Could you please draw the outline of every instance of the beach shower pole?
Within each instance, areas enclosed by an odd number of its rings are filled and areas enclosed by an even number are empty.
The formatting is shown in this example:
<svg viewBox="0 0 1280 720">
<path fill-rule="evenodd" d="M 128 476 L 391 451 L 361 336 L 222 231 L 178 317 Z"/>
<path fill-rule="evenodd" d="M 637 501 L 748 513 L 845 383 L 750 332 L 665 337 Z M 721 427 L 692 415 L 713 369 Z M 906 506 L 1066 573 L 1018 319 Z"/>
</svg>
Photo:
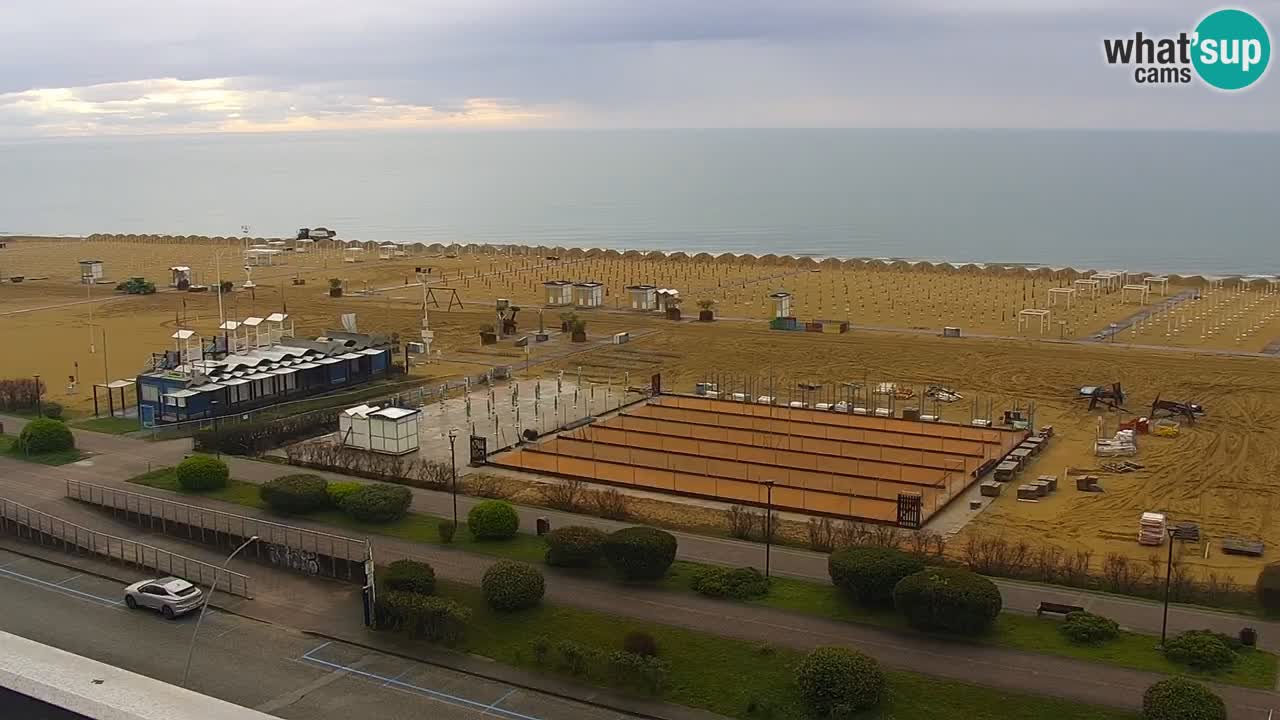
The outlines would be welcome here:
<svg viewBox="0 0 1280 720">
<path fill-rule="evenodd" d="M 456 428 L 451 428 L 448 432 L 448 438 L 450 443 L 451 453 L 451 489 L 453 508 L 453 520 L 455 531 L 457 527 L 457 481 L 456 458 L 455 443 L 458 432 Z"/>
</svg>

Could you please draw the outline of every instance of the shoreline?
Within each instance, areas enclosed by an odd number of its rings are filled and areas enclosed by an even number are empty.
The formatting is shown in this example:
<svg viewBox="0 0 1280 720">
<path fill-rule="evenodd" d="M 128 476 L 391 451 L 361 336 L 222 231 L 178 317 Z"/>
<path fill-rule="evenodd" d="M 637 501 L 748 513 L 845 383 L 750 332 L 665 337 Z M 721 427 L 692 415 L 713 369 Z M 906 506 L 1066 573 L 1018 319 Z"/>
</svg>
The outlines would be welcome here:
<svg viewBox="0 0 1280 720">
<path fill-rule="evenodd" d="M 844 256 L 809 253 L 786 254 L 768 253 L 761 254 L 706 250 L 665 250 L 653 248 L 626 248 L 496 243 L 430 243 L 387 240 L 338 239 L 316 242 L 346 247 L 357 246 L 370 250 L 387 244 L 414 248 L 420 252 L 441 253 L 454 248 L 458 253 L 490 252 L 524 249 L 570 257 L 608 256 L 680 259 L 713 262 L 736 260 L 767 264 L 792 265 L 811 263 L 818 266 L 836 263 L 847 267 L 896 266 L 924 270 L 999 272 L 1022 271 L 1026 274 L 1077 277 L 1112 272 L 1141 277 L 1165 277 L 1172 283 L 1206 283 L 1231 280 L 1280 280 L 1280 267 L 1273 273 L 1211 273 L 1195 271 L 1159 272 L 1129 269 L 1117 266 L 1066 265 L 1029 262 L 956 260 L 932 258 L 891 256 Z M 192 242 L 206 244 L 280 241 L 291 242 L 291 237 L 249 237 L 225 236 L 93 233 L 88 235 L 65 234 L 53 235 L 35 235 L 0 232 L 0 240 L 31 241 L 78 240 L 84 242 L 146 242 L 171 243 Z"/>
</svg>

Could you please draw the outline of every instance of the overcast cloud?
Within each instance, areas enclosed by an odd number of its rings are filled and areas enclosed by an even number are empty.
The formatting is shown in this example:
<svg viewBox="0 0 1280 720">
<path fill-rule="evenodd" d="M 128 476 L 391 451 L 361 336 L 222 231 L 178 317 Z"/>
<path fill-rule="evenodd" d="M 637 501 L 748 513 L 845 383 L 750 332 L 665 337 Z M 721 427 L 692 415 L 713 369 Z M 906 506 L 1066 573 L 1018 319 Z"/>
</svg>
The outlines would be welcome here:
<svg viewBox="0 0 1280 720">
<path fill-rule="evenodd" d="M 1214 5 L 1176 0 L 1121 2 L 1094 0 L 779 0 L 203 0 L 11 0 L 0 5 L 0 137 L 312 129 L 575 127 L 1000 127 L 1280 129 L 1280 82 L 1274 71 L 1248 91 L 1225 95 L 1200 86 L 1139 86 L 1130 71 L 1103 63 L 1101 40 L 1134 33 L 1169 34 L 1188 29 Z M 1280 26 L 1280 1 L 1267 0 L 1246 6 L 1273 30 Z"/>
</svg>

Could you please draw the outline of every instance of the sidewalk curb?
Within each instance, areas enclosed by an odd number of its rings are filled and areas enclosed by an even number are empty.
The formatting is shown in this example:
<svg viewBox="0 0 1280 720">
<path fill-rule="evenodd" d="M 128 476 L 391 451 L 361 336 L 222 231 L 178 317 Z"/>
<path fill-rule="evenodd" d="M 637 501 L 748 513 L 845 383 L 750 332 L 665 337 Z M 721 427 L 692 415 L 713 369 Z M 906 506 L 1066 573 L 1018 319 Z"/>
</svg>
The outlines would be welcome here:
<svg viewBox="0 0 1280 720">
<path fill-rule="evenodd" d="M 558 689 L 524 680 L 519 676 L 540 676 L 541 674 L 507 665 L 487 657 L 431 646 L 435 653 L 443 657 L 427 657 L 423 655 L 371 644 L 365 641 L 340 636 L 317 630 L 301 629 L 304 634 L 361 648 L 370 651 L 446 669 L 467 675 L 570 701 L 649 720 L 725 720 L 725 717 L 708 711 L 658 700 L 632 699 L 603 688 L 553 676 L 556 683 L 565 687 Z M 460 662 L 449 662 L 447 657 L 470 658 L 508 672 L 485 673 L 466 667 Z"/>
</svg>

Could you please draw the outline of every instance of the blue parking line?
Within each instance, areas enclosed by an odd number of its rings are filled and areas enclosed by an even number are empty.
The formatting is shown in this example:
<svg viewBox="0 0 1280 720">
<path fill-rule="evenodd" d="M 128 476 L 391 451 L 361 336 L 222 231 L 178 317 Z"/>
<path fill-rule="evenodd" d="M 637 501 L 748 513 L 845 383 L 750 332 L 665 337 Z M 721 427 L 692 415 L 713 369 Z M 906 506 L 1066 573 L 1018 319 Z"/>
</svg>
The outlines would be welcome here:
<svg viewBox="0 0 1280 720">
<path fill-rule="evenodd" d="M 113 606 L 118 606 L 122 604 L 121 600 L 112 599 L 77 590 L 20 573 L 2 568 L 0 568 L 0 576 L 6 576 L 19 581 L 37 585 L 58 592 L 71 594 Z"/>
<path fill-rule="evenodd" d="M 516 688 L 512 688 L 505 694 L 500 698 L 494 702 L 489 705 L 489 708 L 496 709 L 498 705 L 504 701 L 518 690 Z"/>
<path fill-rule="evenodd" d="M 310 662 L 379 682 L 386 686 L 418 692 L 448 704 L 479 711 L 486 714 L 495 714 L 513 720 L 542 720 L 542 718 L 522 714 L 517 712 L 494 707 L 498 703 L 488 704 L 411 684 L 394 678 L 365 671 L 346 665 L 331 662 L 314 657 L 312 655 L 332 643 L 326 643 L 305 653 L 301 659 Z"/>
</svg>

